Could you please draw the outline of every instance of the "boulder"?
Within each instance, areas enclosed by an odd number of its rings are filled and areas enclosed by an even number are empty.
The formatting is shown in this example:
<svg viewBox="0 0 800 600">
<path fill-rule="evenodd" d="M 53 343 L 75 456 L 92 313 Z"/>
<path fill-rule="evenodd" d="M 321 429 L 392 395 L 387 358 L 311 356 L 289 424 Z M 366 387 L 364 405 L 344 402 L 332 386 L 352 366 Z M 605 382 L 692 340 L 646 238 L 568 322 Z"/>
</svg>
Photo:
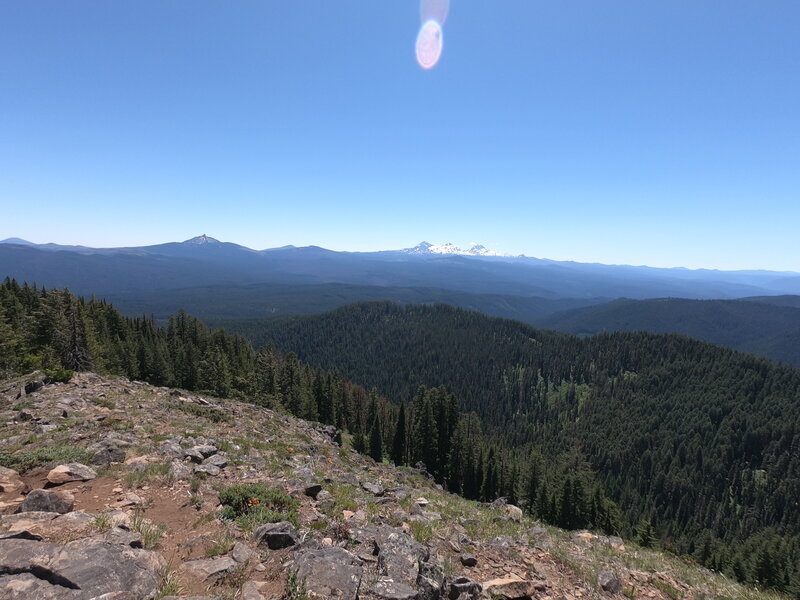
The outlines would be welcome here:
<svg viewBox="0 0 800 600">
<path fill-rule="evenodd" d="M 622 589 L 622 584 L 617 575 L 613 570 L 606 568 L 599 570 L 597 577 L 598 585 L 606 592 L 614 594 L 619 593 Z"/>
<path fill-rule="evenodd" d="M 199 464 L 194 467 L 194 473 L 204 473 L 209 476 L 218 476 L 222 470 L 220 468 L 214 465 L 210 464 Z"/>
<path fill-rule="evenodd" d="M 74 507 L 74 496 L 70 493 L 66 491 L 32 490 L 25 498 L 20 508 L 20 512 L 30 512 L 34 511 L 43 512 L 67 513 L 72 511 Z"/>
<path fill-rule="evenodd" d="M 79 463 L 69 463 L 57 466 L 50 471 L 47 476 L 47 480 L 52 484 L 57 485 L 74 481 L 88 481 L 96 478 L 97 474 L 94 470 L 87 466 Z"/>
<path fill-rule="evenodd" d="M 499 578 L 484 582 L 482 586 L 484 591 L 494 598 L 506 600 L 529 600 L 535 593 L 531 582 L 512 576 L 513 577 Z"/>
<path fill-rule="evenodd" d="M 289 547 L 295 545 L 299 542 L 299 536 L 294 526 L 288 522 L 284 521 L 282 522 L 274 523 L 263 525 L 257 528 L 254 533 L 254 539 L 259 546 L 265 546 L 273 550 Z"/>
<path fill-rule="evenodd" d="M 418 600 L 418 591 L 414 588 L 402 583 L 393 581 L 391 578 L 380 578 L 372 587 L 369 591 L 371 597 L 383 600 Z"/>
<path fill-rule="evenodd" d="M 137 598 L 151 598 L 157 591 L 164 565 L 164 559 L 157 553 L 116 544 L 93 538 L 75 540 L 64 545 L 20 539 L 7 540 L 0 544 L 0 598 L 23 598 L 79 600 L 91 600 L 105 595 L 109 598 L 125 598 L 123 592 Z"/>
<path fill-rule="evenodd" d="M 32 381 L 25 384 L 24 389 L 25 395 L 31 394 L 36 392 L 40 390 L 45 386 L 44 381 L 38 380 L 40 381 Z"/>
<path fill-rule="evenodd" d="M 188 465 L 178 460 L 173 460 L 170 465 L 168 477 L 173 480 L 185 480 L 190 478 L 193 472 L 191 466 Z"/>
<path fill-rule="evenodd" d="M 244 544 L 240 542 L 236 542 L 233 547 L 230 553 L 231 558 L 236 562 L 242 564 L 253 562 L 257 562 L 257 555 Z"/>
<path fill-rule="evenodd" d="M 449 583 L 448 596 L 449 600 L 456 600 L 463 595 L 469 598 L 475 598 L 481 593 L 482 589 L 480 584 L 466 577 L 456 577 Z"/>
<path fill-rule="evenodd" d="M 202 463 L 205 458 L 201 452 L 194 448 L 191 448 L 184 450 L 184 457 L 189 459 L 193 462 L 198 464 Z"/>
<path fill-rule="evenodd" d="M 27 491 L 27 487 L 17 471 L 0 466 L 0 493 L 7 493 L 13 495 L 20 495 Z"/>
<path fill-rule="evenodd" d="M 354 555 L 342 548 L 334 547 L 315 550 L 303 550 L 297 553 L 295 560 L 295 564 L 298 581 L 304 582 L 307 593 L 311 598 L 318 599 L 337 598 L 345 600 L 357 600 L 363 572 L 362 562 Z"/>
<path fill-rule="evenodd" d="M 382 496 L 385 492 L 384 488 L 380 485 L 375 483 L 371 483 L 367 482 L 362 485 L 362 488 L 376 496 Z"/>
<path fill-rule="evenodd" d="M 514 522 L 521 522 L 523 515 L 523 511 L 518 507 L 514 505 L 510 504 L 506 504 L 503 508 L 504 513 Z"/>
<path fill-rule="evenodd" d="M 319 494 L 323 489 L 321 484 L 313 484 L 308 486 L 304 490 L 304 494 L 316 500 Z"/>
<path fill-rule="evenodd" d="M 159 452 L 169 458 L 176 459 L 180 459 L 184 457 L 184 451 L 179 444 L 173 441 L 166 440 L 159 447 Z"/>
<path fill-rule="evenodd" d="M 207 558 L 187 561 L 182 565 L 194 579 L 201 581 L 206 581 L 214 579 L 225 574 L 230 573 L 236 569 L 238 563 L 228 556 L 223 557 L 219 557 Z"/>
<path fill-rule="evenodd" d="M 94 452 L 89 462 L 93 465 L 99 465 L 104 466 L 116 462 L 124 462 L 126 458 L 126 453 L 118 444 L 109 440 L 91 445 L 88 449 Z"/>
<path fill-rule="evenodd" d="M 209 465 L 217 467 L 221 469 L 227 467 L 228 463 L 227 459 L 224 455 L 220 454 L 215 454 L 203 460 L 202 465 Z"/>
<path fill-rule="evenodd" d="M 476 566 L 478 561 L 476 557 L 470 554 L 462 554 L 460 557 L 460 561 L 462 565 L 468 567 L 472 567 Z"/>
<path fill-rule="evenodd" d="M 253 581 L 249 581 L 244 583 L 241 589 L 239 598 L 242 600 L 265 600 L 265 597 L 261 593 L 257 582 Z"/>
<path fill-rule="evenodd" d="M 203 444 L 199 445 L 195 445 L 192 449 L 200 454 L 203 458 L 207 458 L 217 453 L 219 449 L 215 446 L 210 444 Z"/>
</svg>

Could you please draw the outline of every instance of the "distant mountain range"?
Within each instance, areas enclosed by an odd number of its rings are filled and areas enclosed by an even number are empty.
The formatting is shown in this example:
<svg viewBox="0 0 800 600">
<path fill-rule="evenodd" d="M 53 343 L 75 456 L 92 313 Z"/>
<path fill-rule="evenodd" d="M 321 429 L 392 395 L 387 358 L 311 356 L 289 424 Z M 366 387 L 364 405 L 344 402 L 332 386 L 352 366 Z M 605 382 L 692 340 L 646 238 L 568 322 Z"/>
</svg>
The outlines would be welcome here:
<svg viewBox="0 0 800 600">
<path fill-rule="evenodd" d="M 201 234 L 189 240 L 141 247 L 103 248 L 32 243 L 15 237 L 0 242 L 0 274 L 47 287 L 68 288 L 81 295 L 95 294 L 112 302 L 126 314 L 152 314 L 161 319 L 182 307 L 205 320 L 252 319 L 293 314 L 314 314 L 359 301 L 389 300 L 405 304 L 443 303 L 582 335 L 603 331 L 632 330 L 681 333 L 800 366 L 800 322 L 800 273 L 767 271 L 727 271 L 593 264 L 504 255 L 477 244 L 465 251 L 451 244 L 434 245 L 426 241 L 407 249 L 372 252 L 337 252 L 314 246 L 303 247 L 287 246 L 258 251 Z"/>
<path fill-rule="evenodd" d="M 0 242 L 0 273 L 48 286 L 68 286 L 81 293 L 131 292 L 146 289 L 173 289 L 205 285 L 239 285 L 255 283 L 308 284 L 335 283 L 364 286 L 427 287 L 454 290 L 475 294 L 495 294 L 552 298 L 630 298 L 679 297 L 701 299 L 794 294 L 800 293 L 800 273 L 765 271 L 729 271 L 650 268 L 643 266 L 589 264 L 518 256 L 502 256 L 477 244 L 465 252 L 450 244 L 437 246 L 424 242 L 412 248 L 375 252 L 336 252 L 315 246 L 301 247 L 289 246 L 258 251 L 203 235 L 183 242 L 137 247 L 99 249 L 82 246 L 37 245 L 14 238 Z"/>
</svg>

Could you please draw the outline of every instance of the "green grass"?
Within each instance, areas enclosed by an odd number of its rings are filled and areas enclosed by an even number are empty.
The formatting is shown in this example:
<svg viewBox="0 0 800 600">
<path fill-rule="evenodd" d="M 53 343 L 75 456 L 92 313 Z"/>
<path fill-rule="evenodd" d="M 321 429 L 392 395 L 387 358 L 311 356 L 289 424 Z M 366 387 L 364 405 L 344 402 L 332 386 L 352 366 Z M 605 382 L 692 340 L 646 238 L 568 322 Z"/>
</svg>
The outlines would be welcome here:
<svg viewBox="0 0 800 600">
<path fill-rule="evenodd" d="M 414 539 L 421 543 L 427 543 L 433 538 L 434 532 L 431 524 L 419 521 L 412 521 L 409 523 L 412 535 Z"/>
<path fill-rule="evenodd" d="M 99 531 L 104 532 L 109 530 L 113 527 L 113 523 L 111 517 L 106 513 L 101 513 L 96 515 L 94 520 L 93 527 Z"/>
<path fill-rule="evenodd" d="M 116 404 L 111 400 L 104 398 L 90 398 L 90 400 L 93 404 L 112 410 L 116 408 Z"/>
<path fill-rule="evenodd" d="M 213 557 L 227 554 L 233 548 L 235 541 L 230 532 L 226 530 L 220 535 L 206 551 L 206 557 Z"/>
<path fill-rule="evenodd" d="M 142 468 L 136 469 L 126 472 L 123 478 L 124 485 L 129 488 L 141 488 L 158 478 L 163 477 L 169 472 L 169 464 L 165 463 L 154 463 L 145 466 Z"/>
<path fill-rule="evenodd" d="M 139 510 L 135 510 L 132 515 L 131 520 L 131 530 L 140 534 L 142 538 L 142 543 L 144 548 L 149 550 L 154 548 L 163 536 L 166 530 L 166 526 L 159 524 L 155 524 L 144 518 L 143 511 Z"/>
<path fill-rule="evenodd" d="M 180 596 L 184 591 L 179 581 L 176 571 L 168 565 L 162 573 L 160 585 L 153 600 L 159 600 L 162 598 L 169 596 Z"/>
<path fill-rule="evenodd" d="M 656 579 L 652 580 L 652 585 L 661 591 L 673 600 L 678 600 L 683 598 L 683 593 L 679 590 L 669 584 Z"/>
<path fill-rule="evenodd" d="M 74 462 L 87 463 L 92 454 L 85 449 L 65 444 L 59 444 L 30 450 L 25 450 L 12 454 L 6 451 L 0 451 L 0 465 L 23 473 L 39 467 L 53 467 L 60 464 Z"/>
<path fill-rule="evenodd" d="M 187 403 L 171 403 L 169 407 L 197 417 L 205 418 L 215 423 L 224 422 L 228 423 L 232 422 L 231 417 L 223 411 L 213 407 Z"/>
</svg>

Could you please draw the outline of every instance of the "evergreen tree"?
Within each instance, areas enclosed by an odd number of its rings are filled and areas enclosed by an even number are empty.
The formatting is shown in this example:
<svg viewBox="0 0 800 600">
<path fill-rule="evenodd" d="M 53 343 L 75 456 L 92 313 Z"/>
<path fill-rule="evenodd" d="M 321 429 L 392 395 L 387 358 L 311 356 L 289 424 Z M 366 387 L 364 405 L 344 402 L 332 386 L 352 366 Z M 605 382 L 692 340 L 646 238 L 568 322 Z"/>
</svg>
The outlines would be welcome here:
<svg viewBox="0 0 800 600">
<path fill-rule="evenodd" d="M 378 414 L 376 412 L 370 429 L 369 440 L 369 450 L 368 454 L 377 462 L 381 462 L 383 459 L 383 440 L 380 421 Z"/>
<path fill-rule="evenodd" d="M 654 546 L 656 541 L 656 534 L 650 519 L 645 518 L 640 521 L 636 531 L 637 535 L 636 540 L 639 545 L 643 547 L 649 548 Z"/>
<path fill-rule="evenodd" d="M 391 454 L 390 459 L 397 465 L 402 465 L 406 464 L 406 440 L 407 436 L 406 425 L 406 418 L 405 403 L 402 403 L 399 408 L 398 419 L 395 428 L 392 444 Z"/>
</svg>

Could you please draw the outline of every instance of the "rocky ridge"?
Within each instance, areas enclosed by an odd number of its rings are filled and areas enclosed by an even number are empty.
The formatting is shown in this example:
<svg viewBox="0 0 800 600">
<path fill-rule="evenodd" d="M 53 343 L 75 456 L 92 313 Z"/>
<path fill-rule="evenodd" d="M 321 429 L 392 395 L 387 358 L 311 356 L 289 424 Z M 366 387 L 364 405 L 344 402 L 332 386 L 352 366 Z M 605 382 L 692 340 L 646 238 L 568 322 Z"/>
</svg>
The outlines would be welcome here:
<svg viewBox="0 0 800 600">
<path fill-rule="evenodd" d="M 564 532 L 527 519 L 520 509 L 501 500 L 483 506 L 446 493 L 421 471 L 377 463 L 352 451 L 334 428 L 297 420 L 268 409 L 115 378 L 80 373 L 67 383 L 55 383 L 36 375 L 0 383 L 0 597 L 12 599 L 131 600 L 178 597 L 259 600 L 330 598 L 401 600 L 464 600 L 482 598 L 574 600 L 581 598 L 726 599 L 741 598 L 764 599 L 781 597 L 749 589 L 677 559 L 589 532 Z M 238 497 L 240 514 L 232 510 Z"/>
</svg>

